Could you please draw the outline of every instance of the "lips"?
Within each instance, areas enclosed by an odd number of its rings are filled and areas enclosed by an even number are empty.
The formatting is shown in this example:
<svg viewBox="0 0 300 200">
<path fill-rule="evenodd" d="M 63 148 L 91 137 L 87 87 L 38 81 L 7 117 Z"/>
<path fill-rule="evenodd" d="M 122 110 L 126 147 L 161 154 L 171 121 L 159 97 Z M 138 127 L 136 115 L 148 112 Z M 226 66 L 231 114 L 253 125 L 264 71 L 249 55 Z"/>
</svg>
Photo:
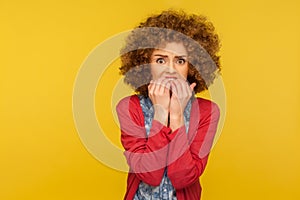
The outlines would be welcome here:
<svg viewBox="0 0 300 200">
<path fill-rule="evenodd" d="M 165 76 L 166 79 L 169 79 L 174 80 L 178 78 L 174 76 L 173 76 Z"/>
</svg>

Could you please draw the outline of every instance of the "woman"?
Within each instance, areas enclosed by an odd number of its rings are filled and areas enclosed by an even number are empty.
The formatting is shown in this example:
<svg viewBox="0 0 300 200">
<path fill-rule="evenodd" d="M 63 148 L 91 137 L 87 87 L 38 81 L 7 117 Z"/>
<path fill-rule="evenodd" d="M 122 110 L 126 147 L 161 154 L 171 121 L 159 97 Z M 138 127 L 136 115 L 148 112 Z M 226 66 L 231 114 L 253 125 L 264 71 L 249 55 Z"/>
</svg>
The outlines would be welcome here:
<svg viewBox="0 0 300 200">
<path fill-rule="evenodd" d="M 132 200 L 147 199 L 168 199 L 189 200 L 200 199 L 201 189 L 199 178 L 203 172 L 207 163 L 209 153 L 217 127 L 219 116 L 219 107 L 211 101 L 201 98 L 196 98 L 194 94 L 206 90 L 213 81 L 220 70 L 219 56 L 217 54 L 220 46 L 220 42 L 212 24 L 204 16 L 196 15 L 189 15 L 183 12 L 168 10 L 157 15 L 153 15 L 148 18 L 132 31 L 127 38 L 125 46 L 121 51 L 121 57 L 122 65 L 120 69 L 121 74 L 125 76 L 125 82 L 133 87 L 137 94 L 123 99 L 116 105 L 121 129 L 121 140 L 125 150 L 125 155 L 130 168 L 127 183 L 127 191 L 124 199 Z"/>
</svg>

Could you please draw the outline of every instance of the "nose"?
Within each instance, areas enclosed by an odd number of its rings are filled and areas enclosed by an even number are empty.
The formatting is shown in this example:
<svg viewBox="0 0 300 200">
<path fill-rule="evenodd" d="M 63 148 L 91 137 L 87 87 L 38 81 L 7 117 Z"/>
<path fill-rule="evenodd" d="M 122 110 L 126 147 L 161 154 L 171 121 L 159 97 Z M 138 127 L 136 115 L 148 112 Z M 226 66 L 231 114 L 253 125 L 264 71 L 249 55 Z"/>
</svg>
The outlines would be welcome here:
<svg viewBox="0 0 300 200">
<path fill-rule="evenodd" d="M 175 65 L 172 59 L 171 62 L 170 61 L 168 66 L 170 67 L 168 67 L 170 72 L 176 72 Z"/>
</svg>

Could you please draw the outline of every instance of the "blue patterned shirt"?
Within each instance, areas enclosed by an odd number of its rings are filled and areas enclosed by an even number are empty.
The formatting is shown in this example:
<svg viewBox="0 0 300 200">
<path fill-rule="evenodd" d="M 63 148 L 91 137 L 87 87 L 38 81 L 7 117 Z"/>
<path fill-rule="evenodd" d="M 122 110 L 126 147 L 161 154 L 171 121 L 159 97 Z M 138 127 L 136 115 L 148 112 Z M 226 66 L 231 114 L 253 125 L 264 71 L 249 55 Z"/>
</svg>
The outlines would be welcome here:
<svg viewBox="0 0 300 200">
<path fill-rule="evenodd" d="M 147 184 L 142 181 L 140 183 L 137 191 L 135 195 L 133 200 L 177 200 L 176 195 L 176 191 L 167 175 L 167 169 L 166 167 L 163 177 L 159 186 L 152 186 Z M 144 120 L 147 137 L 149 135 L 152 124 L 152 120 L 154 115 L 154 112 L 151 100 L 148 98 L 141 95 L 139 95 L 140 103 L 144 116 Z M 184 112 L 184 118 L 186 130 L 186 133 L 188 133 L 188 130 L 190 118 L 191 100 L 190 100 L 187 105 Z"/>
</svg>

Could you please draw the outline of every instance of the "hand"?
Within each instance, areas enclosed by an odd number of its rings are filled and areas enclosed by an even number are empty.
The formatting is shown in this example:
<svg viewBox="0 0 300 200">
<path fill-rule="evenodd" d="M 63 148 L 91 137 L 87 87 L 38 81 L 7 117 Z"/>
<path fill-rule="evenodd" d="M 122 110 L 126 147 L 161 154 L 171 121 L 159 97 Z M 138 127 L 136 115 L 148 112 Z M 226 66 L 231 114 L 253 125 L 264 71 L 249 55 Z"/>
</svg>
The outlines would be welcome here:
<svg viewBox="0 0 300 200">
<path fill-rule="evenodd" d="M 185 80 L 181 79 L 177 79 L 173 81 L 172 80 L 171 87 L 172 95 L 170 101 L 170 127 L 173 131 L 180 127 L 184 125 L 183 114 L 185 108 L 187 104 L 193 93 L 193 89 L 195 88 L 196 84 L 197 83 L 192 83 L 190 86 Z"/>
<path fill-rule="evenodd" d="M 170 102 L 170 81 L 164 78 L 160 78 L 154 81 L 151 81 L 148 87 L 148 94 L 150 99 L 151 99 L 154 109 L 154 119 L 160 122 L 165 125 L 169 124 L 168 123 L 168 117 Z"/>
</svg>

